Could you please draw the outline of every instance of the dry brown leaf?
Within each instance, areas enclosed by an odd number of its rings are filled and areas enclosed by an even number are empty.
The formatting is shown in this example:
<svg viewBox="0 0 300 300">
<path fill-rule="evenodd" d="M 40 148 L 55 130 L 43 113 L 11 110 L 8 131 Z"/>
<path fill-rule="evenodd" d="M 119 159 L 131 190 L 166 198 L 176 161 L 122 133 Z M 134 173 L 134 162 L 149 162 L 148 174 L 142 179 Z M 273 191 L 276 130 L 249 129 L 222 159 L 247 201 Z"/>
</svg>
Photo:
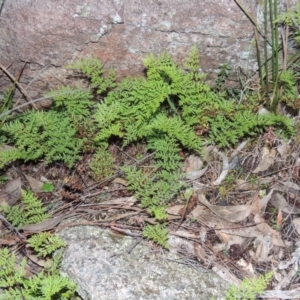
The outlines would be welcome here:
<svg viewBox="0 0 300 300">
<path fill-rule="evenodd" d="M 297 219 L 293 219 L 292 223 L 295 229 L 300 236 L 300 218 L 295 218 Z"/>
<path fill-rule="evenodd" d="M 33 262 L 41 267 L 50 266 L 52 261 L 52 263 L 54 262 L 50 259 L 44 259 L 40 258 L 35 255 L 31 254 L 27 254 L 27 258 L 28 258 Z"/>
<path fill-rule="evenodd" d="M 257 184 L 253 184 L 248 181 L 242 179 L 238 179 L 236 180 L 235 191 L 247 191 L 257 189 Z"/>
<path fill-rule="evenodd" d="M 71 216 L 71 215 L 75 215 L 77 214 L 72 214 L 70 215 L 63 215 L 48 219 L 36 224 L 32 224 L 24 225 L 21 229 L 25 231 L 38 232 L 40 232 L 50 230 L 54 228 L 64 219 Z"/>
<path fill-rule="evenodd" d="M 223 266 L 220 264 L 216 262 L 214 262 L 214 265 L 212 269 L 213 271 L 226 281 L 237 286 L 239 286 L 241 282 L 235 275 L 231 273 L 231 272 L 228 267 Z"/>
<path fill-rule="evenodd" d="M 128 184 L 127 180 L 124 179 L 120 177 L 115 178 L 112 182 L 115 183 L 120 184 L 124 186 L 128 186 Z"/>
<path fill-rule="evenodd" d="M 247 191 L 255 189 L 257 189 L 259 185 L 265 184 L 269 184 L 274 179 L 271 177 L 267 177 L 263 178 L 260 178 L 259 182 L 252 184 L 248 181 L 241 179 L 237 179 L 236 181 L 235 190 L 238 191 Z"/>
<path fill-rule="evenodd" d="M 282 219 L 283 219 L 282 215 L 282 211 L 279 209 L 277 217 L 276 225 L 280 227 L 282 226 Z"/>
<path fill-rule="evenodd" d="M 285 245 L 282 239 L 280 233 L 273 229 L 267 224 L 262 216 L 257 214 L 257 215 L 254 216 L 254 221 L 257 225 L 256 224 L 257 229 L 263 233 L 265 235 L 270 235 L 272 240 L 272 243 L 277 246 L 281 247 L 285 247 Z"/>
<path fill-rule="evenodd" d="M 259 232 L 255 226 L 240 226 L 235 223 L 229 222 L 217 216 L 207 209 L 202 206 L 198 205 L 191 213 L 191 217 L 195 218 L 200 223 L 206 226 L 206 227 L 216 229 L 215 231 L 221 240 L 229 246 L 235 244 L 241 245 L 245 242 L 248 237 L 250 240 L 262 234 Z M 204 239 L 205 237 L 205 231 L 204 233 Z"/>
<path fill-rule="evenodd" d="M 255 272 L 253 266 L 251 262 L 247 262 L 242 258 L 238 260 L 237 263 L 241 268 L 242 266 L 243 271 L 248 273 L 250 276 L 254 276 L 255 274 Z"/>
<path fill-rule="evenodd" d="M 220 185 L 221 183 L 226 177 L 229 171 L 229 164 L 227 156 L 222 152 L 218 151 L 216 148 L 212 151 L 220 156 L 221 156 L 223 162 L 222 171 L 218 178 L 214 181 L 211 183 L 214 185 Z"/>
<path fill-rule="evenodd" d="M 269 299 L 273 298 L 274 299 L 279 299 L 284 300 L 282 299 L 290 300 L 292 299 L 299 300 L 300 291 L 300 287 L 287 291 L 278 290 L 274 290 L 266 291 L 262 294 L 259 295 L 260 298 L 264 298 Z"/>
<path fill-rule="evenodd" d="M 185 172 L 188 173 L 200 170 L 201 169 L 203 165 L 203 160 L 199 157 L 194 155 L 190 155 L 186 158 L 185 163 L 186 167 Z"/>
<path fill-rule="evenodd" d="M 10 181 L 4 186 L 0 192 L 0 204 L 5 205 L 13 206 L 21 197 L 21 180 L 20 178 L 16 178 L 16 179 Z"/>
<path fill-rule="evenodd" d="M 230 236 L 221 230 L 216 230 L 215 232 L 221 241 L 222 242 L 226 244 L 228 244 L 230 240 Z M 221 229 L 219 228 L 221 227 L 217 228 L 217 229 Z"/>
<path fill-rule="evenodd" d="M 0 239 L 0 245 L 7 246 L 11 246 L 16 244 L 20 242 L 20 237 L 16 236 L 18 235 L 15 235 L 11 236 L 6 239 Z"/>
<path fill-rule="evenodd" d="M 297 159 L 292 169 L 292 173 L 295 179 L 299 179 L 300 175 L 300 158 L 297 158 Z"/>
<path fill-rule="evenodd" d="M 130 197 L 123 197 L 115 199 L 107 200 L 100 203 L 98 204 L 101 205 L 121 205 L 132 206 L 137 200 L 132 196 Z"/>
<path fill-rule="evenodd" d="M 43 182 L 32 177 L 28 175 L 24 174 L 24 175 L 30 186 L 32 191 L 35 193 L 42 193 L 43 191 L 43 187 L 44 183 Z"/>
<path fill-rule="evenodd" d="M 234 222 L 234 223 L 243 221 L 244 220 L 248 217 L 251 212 L 251 205 L 247 205 L 225 206 L 211 205 L 206 199 L 205 195 L 201 192 L 198 196 L 199 201 L 208 208 L 216 215 L 230 222 Z"/>
<path fill-rule="evenodd" d="M 208 168 L 208 166 L 200 170 L 186 173 L 185 178 L 188 180 L 194 180 L 198 179 L 203 176 L 206 172 Z"/>
<path fill-rule="evenodd" d="M 185 208 L 185 205 L 174 205 L 174 206 L 166 208 L 166 212 L 171 215 L 178 215 L 176 216 L 180 215 L 180 211 Z"/>
<path fill-rule="evenodd" d="M 270 202 L 272 205 L 279 209 L 288 214 L 300 214 L 300 209 L 294 206 L 292 206 L 287 202 L 283 196 L 278 193 L 275 193 Z"/>
<path fill-rule="evenodd" d="M 193 244 L 194 248 L 194 253 L 197 258 L 202 262 L 207 262 L 207 256 L 205 251 L 202 246 L 196 243 Z"/>
<path fill-rule="evenodd" d="M 259 236 L 254 242 L 254 245 L 256 249 L 255 255 L 255 259 L 261 262 L 263 262 L 270 261 L 271 257 L 270 258 L 269 254 L 273 247 L 272 239 L 270 235 Z"/>
<path fill-rule="evenodd" d="M 252 173 L 257 173 L 262 172 L 268 169 L 274 162 L 276 154 L 276 150 L 274 148 L 270 149 L 269 148 L 268 146 L 264 146 L 262 150 L 262 154 L 261 159 L 258 166 L 257 166 L 255 170 L 252 171 Z"/>
</svg>

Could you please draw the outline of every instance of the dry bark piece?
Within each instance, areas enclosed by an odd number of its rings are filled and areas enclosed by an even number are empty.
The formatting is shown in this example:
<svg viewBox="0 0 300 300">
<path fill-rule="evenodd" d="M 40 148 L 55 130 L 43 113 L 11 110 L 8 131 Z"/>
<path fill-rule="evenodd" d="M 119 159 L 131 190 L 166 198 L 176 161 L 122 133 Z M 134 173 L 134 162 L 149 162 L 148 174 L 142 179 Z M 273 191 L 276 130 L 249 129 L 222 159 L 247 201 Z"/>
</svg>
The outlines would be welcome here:
<svg viewBox="0 0 300 300">
<path fill-rule="evenodd" d="M 13 206 L 21 197 L 21 180 L 20 178 L 16 178 L 16 179 L 10 181 L 4 186 L 0 192 L 0 203 L 1 205 L 5 204 L 11 206 Z"/>
<path fill-rule="evenodd" d="M 43 187 L 44 183 L 43 182 L 32 177 L 28 175 L 24 174 L 24 175 L 28 182 L 32 191 L 35 193 L 40 193 L 44 192 Z"/>
<path fill-rule="evenodd" d="M 259 164 L 256 168 L 256 169 L 251 172 L 253 173 L 257 173 L 265 171 L 274 163 L 275 158 L 276 154 L 276 150 L 274 148 L 270 149 L 269 148 L 268 146 L 264 146 L 262 152 L 261 160 L 260 160 Z"/>
<path fill-rule="evenodd" d="M 208 208 L 216 215 L 230 222 L 240 222 L 244 220 L 250 215 L 251 211 L 251 205 L 243 205 L 229 206 L 225 206 L 211 205 L 206 199 L 206 198 L 203 193 L 199 193 L 201 194 L 198 194 L 198 200 L 204 205 Z"/>
</svg>

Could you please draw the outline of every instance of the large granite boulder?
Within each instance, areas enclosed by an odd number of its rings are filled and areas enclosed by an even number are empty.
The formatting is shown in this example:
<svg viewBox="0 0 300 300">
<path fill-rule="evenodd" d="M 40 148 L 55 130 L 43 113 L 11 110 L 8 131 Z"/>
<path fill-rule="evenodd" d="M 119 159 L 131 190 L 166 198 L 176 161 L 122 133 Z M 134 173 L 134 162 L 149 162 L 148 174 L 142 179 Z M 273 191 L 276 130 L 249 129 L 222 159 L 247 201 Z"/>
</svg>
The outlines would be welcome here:
<svg viewBox="0 0 300 300">
<path fill-rule="evenodd" d="M 239 7 L 235 1 L 229 0 L 151 0 L 147 1 L 137 0 L 5 0 L 2 7 L 0 18 L 0 62 L 3 67 L 8 68 L 11 74 L 16 77 L 24 66 L 20 82 L 25 87 L 31 83 L 27 90 L 28 95 L 32 98 L 36 98 L 49 89 L 71 80 L 67 75 L 62 66 L 80 57 L 91 55 L 100 59 L 107 67 L 112 66 L 116 69 L 119 76 L 142 74 L 143 68 L 142 59 L 149 53 L 159 54 L 164 51 L 170 52 L 179 63 L 185 57 L 187 52 L 193 45 L 197 45 L 201 55 L 202 69 L 208 74 L 207 79 L 213 79 L 216 74 L 219 64 L 228 63 L 235 69 L 241 68 L 253 72 L 257 67 L 256 63 L 255 48 L 253 44 L 253 29 L 251 23 Z M 239 0 L 260 21 L 262 17 L 262 7 L 256 4 L 256 0 L 247 1 Z M 0 92 L 6 89 L 11 82 L 0 70 Z"/>
</svg>

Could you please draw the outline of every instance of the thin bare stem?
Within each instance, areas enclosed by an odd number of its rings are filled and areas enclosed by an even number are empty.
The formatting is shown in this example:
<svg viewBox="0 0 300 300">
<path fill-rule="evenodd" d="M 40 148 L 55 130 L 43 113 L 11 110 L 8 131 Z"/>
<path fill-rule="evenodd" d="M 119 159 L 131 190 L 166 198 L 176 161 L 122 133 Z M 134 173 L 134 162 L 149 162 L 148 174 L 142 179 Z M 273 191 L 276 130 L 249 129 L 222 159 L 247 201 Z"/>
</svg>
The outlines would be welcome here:
<svg viewBox="0 0 300 300">
<path fill-rule="evenodd" d="M 37 109 L 37 108 L 34 103 L 30 97 L 20 84 L 8 70 L 1 64 L 0 63 L 0 67 L 3 71 L 12 81 L 18 88 L 28 102 L 29 103 L 31 103 L 34 108 Z"/>
</svg>

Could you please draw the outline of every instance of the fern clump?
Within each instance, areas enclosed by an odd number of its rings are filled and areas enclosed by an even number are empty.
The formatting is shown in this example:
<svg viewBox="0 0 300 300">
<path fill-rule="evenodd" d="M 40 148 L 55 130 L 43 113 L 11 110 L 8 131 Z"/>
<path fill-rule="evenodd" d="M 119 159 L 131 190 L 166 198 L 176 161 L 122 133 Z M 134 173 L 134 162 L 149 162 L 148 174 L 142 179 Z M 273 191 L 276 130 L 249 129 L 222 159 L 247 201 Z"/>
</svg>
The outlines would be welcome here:
<svg viewBox="0 0 300 300">
<path fill-rule="evenodd" d="M 75 62 L 67 66 L 68 69 L 74 69 L 79 71 L 86 75 L 90 80 L 91 82 L 91 86 L 92 88 L 96 88 L 97 94 L 101 94 L 107 90 L 112 88 L 116 86 L 115 82 L 116 78 L 115 71 L 111 68 L 107 75 L 108 76 L 104 76 L 104 72 L 103 65 L 98 59 L 90 57 L 75 61 Z"/>
<path fill-rule="evenodd" d="M 59 275 L 57 265 L 48 271 L 41 272 L 37 275 L 27 278 L 25 272 L 26 261 L 24 258 L 20 264 L 16 264 L 16 258 L 14 254 L 9 253 L 8 249 L 6 248 L 0 250 L 0 287 L 2 290 L 0 294 L 0 299 L 7 300 L 23 299 L 50 300 L 60 299 L 63 300 L 71 299 L 74 295 L 76 290 L 76 285 L 67 278 Z"/>
<path fill-rule="evenodd" d="M 4 150 L 0 152 L 0 167 L 3 167 L 7 163 L 19 159 L 26 161 L 39 159 L 45 157 L 46 162 L 49 163 L 55 161 L 64 161 L 70 168 L 79 157 L 79 154 L 83 146 L 83 140 L 76 137 L 76 130 L 73 126 L 70 118 L 65 113 L 52 111 L 28 111 L 12 121 L 5 123 L 1 129 L 2 133 L 7 137 L 9 143 L 14 144 L 14 149 Z"/>
<path fill-rule="evenodd" d="M 7 205 L 1 205 L 0 208 L 6 215 L 6 217 L 14 226 L 21 227 L 24 225 L 38 223 L 50 217 L 50 215 L 46 213 L 46 209 L 38 198 L 36 198 L 32 192 L 23 190 L 21 193 L 22 197 L 22 202 L 21 204 L 10 207 Z"/>
<path fill-rule="evenodd" d="M 32 235 L 27 241 L 28 242 L 30 247 L 33 248 L 34 252 L 38 254 L 36 255 L 39 256 L 45 257 L 50 254 L 55 252 L 58 249 L 67 245 L 59 236 L 51 234 L 52 233 L 46 232 L 40 232 L 40 233 Z"/>
<path fill-rule="evenodd" d="M 155 225 L 156 226 L 148 225 L 146 226 L 143 232 L 143 236 L 150 239 L 154 241 L 158 244 L 168 249 L 169 249 L 169 246 L 167 242 L 168 240 L 168 231 L 166 228 L 159 224 Z"/>
<path fill-rule="evenodd" d="M 89 164 L 90 169 L 89 175 L 96 181 L 100 181 L 106 178 L 107 178 L 113 174 L 114 166 L 114 160 L 112 156 L 107 150 L 108 149 L 99 148 L 95 154 L 93 158 Z"/>
<path fill-rule="evenodd" d="M 244 300 L 253 300 L 257 299 L 258 296 L 265 291 L 269 283 L 273 276 L 273 272 L 266 273 L 268 274 L 262 275 L 249 279 L 247 278 L 242 281 L 239 287 L 232 285 L 230 289 L 228 291 L 226 295 L 226 299 L 229 300 L 235 300 L 239 299 Z"/>
<path fill-rule="evenodd" d="M 78 87 L 74 90 L 71 86 L 64 86 L 66 87 L 61 87 L 55 90 L 53 90 L 45 95 L 51 97 L 54 101 L 54 106 L 52 109 L 63 114 L 67 113 L 68 116 L 73 118 L 83 120 L 81 119 L 87 118 L 90 114 L 90 110 L 93 104 L 92 100 L 93 96 L 91 90 L 92 89 L 86 89 Z"/>
</svg>

